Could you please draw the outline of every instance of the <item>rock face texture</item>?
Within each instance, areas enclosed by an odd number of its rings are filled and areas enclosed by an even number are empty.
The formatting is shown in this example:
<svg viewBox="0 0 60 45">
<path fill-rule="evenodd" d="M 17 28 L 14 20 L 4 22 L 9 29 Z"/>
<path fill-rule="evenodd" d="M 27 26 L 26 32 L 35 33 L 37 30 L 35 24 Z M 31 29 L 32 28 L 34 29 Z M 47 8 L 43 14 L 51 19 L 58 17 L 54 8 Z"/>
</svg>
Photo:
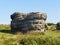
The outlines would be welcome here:
<svg viewBox="0 0 60 45">
<path fill-rule="evenodd" d="M 56 25 L 56 29 L 59 30 L 60 30 L 60 23 L 59 21 Z"/>
<path fill-rule="evenodd" d="M 12 14 L 11 17 L 12 21 L 11 22 L 11 31 L 14 32 L 20 32 L 18 31 L 25 33 L 23 32 L 27 33 L 25 32 L 33 30 L 36 31 L 37 30 L 41 32 L 44 32 L 45 28 L 45 25 L 44 27 L 47 16 L 45 13 L 35 12 L 27 13 L 27 14 L 16 12 Z"/>
</svg>

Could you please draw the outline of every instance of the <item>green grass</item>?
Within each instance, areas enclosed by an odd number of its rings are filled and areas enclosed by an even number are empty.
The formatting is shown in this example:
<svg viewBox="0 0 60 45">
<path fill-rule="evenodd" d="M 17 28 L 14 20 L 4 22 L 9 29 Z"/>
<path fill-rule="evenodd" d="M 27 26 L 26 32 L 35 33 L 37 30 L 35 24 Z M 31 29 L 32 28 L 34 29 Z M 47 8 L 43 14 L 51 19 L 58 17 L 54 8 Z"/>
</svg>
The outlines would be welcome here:
<svg viewBox="0 0 60 45">
<path fill-rule="evenodd" d="M 0 45 L 60 45 L 60 31 L 56 31 L 48 30 L 47 31 L 43 33 L 35 32 L 31 32 L 27 34 L 17 33 L 19 34 L 12 34 L 10 33 L 10 29 L 9 27 L 7 31 L 7 28 L 4 26 L 3 25 L 1 29 L 0 27 Z"/>
</svg>

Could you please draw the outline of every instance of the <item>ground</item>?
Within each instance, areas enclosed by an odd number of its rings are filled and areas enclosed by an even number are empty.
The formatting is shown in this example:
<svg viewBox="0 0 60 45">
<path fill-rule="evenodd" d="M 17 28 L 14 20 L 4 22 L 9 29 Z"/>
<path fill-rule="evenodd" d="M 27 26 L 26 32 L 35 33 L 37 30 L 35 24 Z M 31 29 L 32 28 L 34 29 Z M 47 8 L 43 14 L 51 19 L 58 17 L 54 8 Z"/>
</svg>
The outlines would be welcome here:
<svg viewBox="0 0 60 45">
<path fill-rule="evenodd" d="M 14 34 L 11 33 L 10 31 L 11 31 L 9 27 L 6 31 L 6 25 L 5 28 L 0 28 L 0 45 L 60 45 L 60 31 L 54 30 L 55 31 L 49 30 L 48 30 L 42 33 L 36 32 L 32 32 L 25 34 L 20 33 Z"/>
</svg>

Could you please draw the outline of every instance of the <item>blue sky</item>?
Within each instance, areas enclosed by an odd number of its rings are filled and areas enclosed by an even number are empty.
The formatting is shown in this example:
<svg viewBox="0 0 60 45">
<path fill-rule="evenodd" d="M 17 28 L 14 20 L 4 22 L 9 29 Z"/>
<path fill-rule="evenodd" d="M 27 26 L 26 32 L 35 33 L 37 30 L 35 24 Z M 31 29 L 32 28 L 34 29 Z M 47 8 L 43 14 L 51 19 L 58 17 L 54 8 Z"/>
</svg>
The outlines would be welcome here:
<svg viewBox="0 0 60 45">
<path fill-rule="evenodd" d="M 10 15 L 15 12 L 21 12 L 25 13 L 34 12 L 43 12 L 47 13 L 47 18 L 46 22 L 56 23 L 60 21 L 60 0 L 0 0 L 0 24 L 10 24 L 11 18 L 10 20 Z"/>
</svg>

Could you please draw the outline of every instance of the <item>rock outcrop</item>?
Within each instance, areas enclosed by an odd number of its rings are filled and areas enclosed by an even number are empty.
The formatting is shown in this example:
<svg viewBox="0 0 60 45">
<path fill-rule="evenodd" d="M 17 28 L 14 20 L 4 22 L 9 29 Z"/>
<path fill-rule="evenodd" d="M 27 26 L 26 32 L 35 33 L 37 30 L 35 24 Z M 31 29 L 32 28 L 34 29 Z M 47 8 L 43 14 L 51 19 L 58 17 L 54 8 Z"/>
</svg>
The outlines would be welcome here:
<svg viewBox="0 0 60 45">
<path fill-rule="evenodd" d="M 59 21 L 56 25 L 56 29 L 59 30 L 60 30 L 60 23 Z"/>
<path fill-rule="evenodd" d="M 11 17 L 12 21 L 11 22 L 11 31 L 14 32 L 20 32 L 18 31 L 25 33 L 28 31 L 34 30 L 35 32 L 37 30 L 41 32 L 44 32 L 45 28 L 44 24 L 45 26 L 45 22 L 47 17 L 46 13 L 35 12 L 27 13 L 27 14 L 16 12 L 12 14 Z"/>
</svg>

